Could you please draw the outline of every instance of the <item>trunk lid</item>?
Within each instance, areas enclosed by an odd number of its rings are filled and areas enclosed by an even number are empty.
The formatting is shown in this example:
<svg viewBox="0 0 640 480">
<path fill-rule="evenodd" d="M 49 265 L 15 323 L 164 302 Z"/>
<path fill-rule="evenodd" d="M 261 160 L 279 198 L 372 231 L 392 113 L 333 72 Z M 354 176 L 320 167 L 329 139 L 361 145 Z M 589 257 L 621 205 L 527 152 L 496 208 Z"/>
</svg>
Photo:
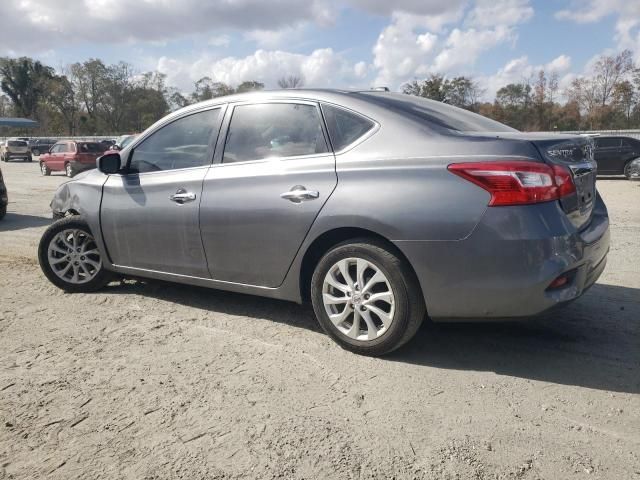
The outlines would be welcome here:
<svg viewBox="0 0 640 480">
<path fill-rule="evenodd" d="M 590 221 L 596 198 L 596 181 L 597 165 L 594 159 L 594 149 L 593 138 L 586 136 L 537 133 L 502 133 L 496 134 L 501 138 L 528 141 L 534 145 L 546 163 L 565 166 L 570 170 L 576 187 L 576 194 L 563 198 L 560 202 L 563 209 L 574 226 L 579 229 L 584 228 Z"/>
</svg>

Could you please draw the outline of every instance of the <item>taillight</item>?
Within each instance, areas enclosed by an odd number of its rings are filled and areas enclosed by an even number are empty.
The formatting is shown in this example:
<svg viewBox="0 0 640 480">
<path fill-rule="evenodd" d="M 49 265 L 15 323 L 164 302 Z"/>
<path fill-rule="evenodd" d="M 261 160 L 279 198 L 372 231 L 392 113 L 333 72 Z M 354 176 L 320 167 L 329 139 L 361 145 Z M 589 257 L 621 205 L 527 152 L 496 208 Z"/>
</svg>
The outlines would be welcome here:
<svg viewBox="0 0 640 480">
<path fill-rule="evenodd" d="M 544 202 L 556 200 L 575 192 L 575 187 L 570 171 L 565 167 L 558 165 L 550 166 L 546 164 L 526 161 L 500 161 L 496 162 L 481 162 L 459 163 L 449 165 L 447 170 L 487 190 L 491 195 L 489 206 L 521 205 Z"/>
</svg>

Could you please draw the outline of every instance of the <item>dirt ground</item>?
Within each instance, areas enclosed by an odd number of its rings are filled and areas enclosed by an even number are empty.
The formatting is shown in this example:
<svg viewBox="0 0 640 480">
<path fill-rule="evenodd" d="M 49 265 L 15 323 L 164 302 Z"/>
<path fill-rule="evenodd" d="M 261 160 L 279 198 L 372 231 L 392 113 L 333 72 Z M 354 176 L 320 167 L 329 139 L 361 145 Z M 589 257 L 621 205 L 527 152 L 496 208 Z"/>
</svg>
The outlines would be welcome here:
<svg viewBox="0 0 640 480">
<path fill-rule="evenodd" d="M 553 315 L 518 323 L 426 324 L 409 346 L 384 359 L 363 358 L 341 350 L 320 331 L 309 308 L 278 301 L 158 282 L 114 284 L 96 295 L 64 294 L 46 281 L 36 262 L 36 244 L 50 220 L 49 201 L 62 176 L 41 177 L 37 162 L 1 164 L 10 195 L 9 211 L 0 229 L 0 478 L 128 478 L 459 479 L 558 479 L 573 478 L 640 479 L 640 183 L 613 178 L 598 182 L 612 220 L 612 249 L 604 276 L 583 298 Z"/>
</svg>

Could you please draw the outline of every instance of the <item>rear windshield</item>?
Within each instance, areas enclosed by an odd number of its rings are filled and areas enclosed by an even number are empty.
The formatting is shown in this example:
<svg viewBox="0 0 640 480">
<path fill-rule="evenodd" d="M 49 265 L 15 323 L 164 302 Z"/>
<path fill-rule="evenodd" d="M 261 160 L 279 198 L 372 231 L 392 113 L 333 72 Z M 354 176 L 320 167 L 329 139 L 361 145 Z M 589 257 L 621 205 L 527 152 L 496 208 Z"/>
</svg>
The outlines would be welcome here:
<svg viewBox="0 0 640 480">
<path fill-rule="evenodd" d="M 27 145 L 27 143 L 23 141 L 14 141 L 10 140 L 9 142 L 8 140 L 8 146 L 13 147 L 26 147 Z"/>
<path fill-rule="evenodd" d="M 400 112 L 419 121 L 456 131 L 465 132 L 515 132 L 518 131 L 501 123 L 469 111 L 440 102 L 410 95 L 389 93 L 363 92 L 357 94 L 376 104 L 386 108 Z"/>
<path fill-rule="evenodd" d="M 78 150 L 81 154 L 83 152 L 96 153 L 100 153 L 104 151 L 104 146 L 98 143 L 78 143 Z"/>
</svg>

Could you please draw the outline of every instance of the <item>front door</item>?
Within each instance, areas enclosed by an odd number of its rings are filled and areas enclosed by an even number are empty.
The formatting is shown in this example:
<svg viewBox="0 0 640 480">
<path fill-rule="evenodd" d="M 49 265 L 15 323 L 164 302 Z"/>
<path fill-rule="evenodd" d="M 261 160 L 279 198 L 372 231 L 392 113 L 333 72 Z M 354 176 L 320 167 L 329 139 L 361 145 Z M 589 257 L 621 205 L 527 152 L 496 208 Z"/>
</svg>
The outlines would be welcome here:
<svg viewBox="0 0 640 480">
<path fill-rule="evenodd" d="M 128 166 L 123 174 L 111 175 L 104 186 L 101 216 L 103 236 L 111 261 L 118 266 L 205 278 L 209 276 L 199 231 L 199 206 L 201 198 L 203 180 L 211 162 L 221 119 L 221 108 L 214 108 L 187 115 L 173 121 L 148 135 L 132 149 L 128 156 Z"/>
<path fill-rule="evenodd" d="M 276 288 L 282 283 L 291 264 L 314 220 L 336 186 L 335 158 L 329 149 L 318 105 L 310 102 L 274 102 L 270 103 L 236 105 L 230 115 L 224 149 L 219 162 L 213 165 L 205 177 L 200 216 L 202 238 L 211 276 L 215 280 Z"/>
</svg>

